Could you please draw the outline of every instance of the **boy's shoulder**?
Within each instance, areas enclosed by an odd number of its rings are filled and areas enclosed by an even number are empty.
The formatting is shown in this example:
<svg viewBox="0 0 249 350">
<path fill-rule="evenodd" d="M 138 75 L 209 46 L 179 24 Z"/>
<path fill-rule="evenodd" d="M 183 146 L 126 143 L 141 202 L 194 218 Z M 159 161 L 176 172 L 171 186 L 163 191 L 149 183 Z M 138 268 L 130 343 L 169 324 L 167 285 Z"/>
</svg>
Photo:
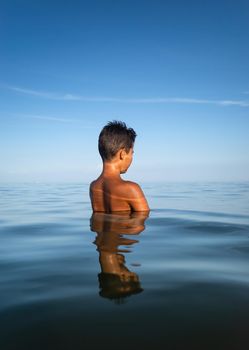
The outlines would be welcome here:
<svg viewBox="0 0 249 350">
<path fill-rule="evenodd" d="M 94 180 L 90 183 L 89 188 L 90 192 L 93 190 L 96 185 L 96 180 Z"/>
<path fill-rule="evenodd" d="M 124 186 L 128 187 L 126 188 L 137 190 L 135 189 L 140 189 L 140 186 L 136 183 L 131 181 L 125 180 L 122 181 L 122 182 Z"/>
<path fill-rule="evenodd" d="M 90 190 L 96 189 L 100 188 L 98 189 L 102 188 L 104 182 L 102 178 L 100 177 L 102 176 L 99 177 L 91 182 L 89 188 L 90 186 Z"/>
<path fill-rule="evenodd" d="M 129 208 L 135 211 L 148 211 L 149 207 L 145 197 L 141 188 L 137 183 L 130 181 L 121 180 L 115 181 L 108 179 L 103 180 L 98 178 L 98 179 L 93 181 L 90 185 L 90 196 L 93 204 L 93 208 L 100 206 L 94 204 L 103 203 L 103 198 L 105 198 L 104 202 L 111 204 L 112 211 L 115 211 L 118 206 L 119 210 L 129 210 Z M 101 209 L 96 209 L 96 211 L 104 211 L 107 209 L 100 205 Z M 117 204 L 112 204 L 115 202 Z"/>
<path fill-rule="evenodd" d="M 128 195 L 135 196 L 139 196 L 143 195 L 143 193 L 140 186 L 136 183 L 131 181 L 123 180 L 119 181 L 115 183 L 112 181 L 106 180 L 108 181 L 102 181 L 104 180 L 100 178 L 96 178 L 98 179 L 92 181 L 90 184 L 90 190 L 92 190 L 103 189 L 103 185 L 105 185 L 106 189 L 109 187 L 115 191 L 115 190 L 119 190 L 126 193 Z"/>
<path fill-rule="evenodd" d="M 141 187 L 137 183 L 130 181 L 123 181 L 123 185 L 128 194 L 132 196 L 133 197 L 139 197 L 143 196 L 143 193 Z"/>
<path fill-rule="evenodd" d="M 90 184 L 90 188 L 94 187 L 96 185 L 97 181 L 97 179 L 93 180 Z"/>
<path fill-rule="evenodd" d="M 126 196 L 132 209 L 135 211 L 148 211 L 150 210 L 146 199 L 143 192 L 141 188 L 137 183 L 129 181 L 125 181 L 125 187 L 124 185 Z"/>
</svg>

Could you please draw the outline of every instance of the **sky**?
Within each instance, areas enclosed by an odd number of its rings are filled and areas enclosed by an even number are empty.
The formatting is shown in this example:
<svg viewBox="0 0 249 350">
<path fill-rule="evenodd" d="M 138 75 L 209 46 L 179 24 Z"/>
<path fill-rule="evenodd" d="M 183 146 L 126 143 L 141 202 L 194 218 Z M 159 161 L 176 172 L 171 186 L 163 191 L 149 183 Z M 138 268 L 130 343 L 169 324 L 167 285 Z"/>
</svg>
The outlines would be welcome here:
<svg viewBox="0 0 249 350">
<path fill-rule="evenodd" d="M 97 139 L 102 127 L 110 120 L 121 120 L 137 131 L 137 136 L 133 163 L 124 178 L 136 181 L 152 182 L 169 181 L 249 181 L 249 0 L 172 1 L 162 0 L 110 0 L 66 1 L 0 0 L 0 182 L 7 182 L 69 182 L 89 182 L 100 174 L 102 164 L 97 147 Z"/>
</svg>

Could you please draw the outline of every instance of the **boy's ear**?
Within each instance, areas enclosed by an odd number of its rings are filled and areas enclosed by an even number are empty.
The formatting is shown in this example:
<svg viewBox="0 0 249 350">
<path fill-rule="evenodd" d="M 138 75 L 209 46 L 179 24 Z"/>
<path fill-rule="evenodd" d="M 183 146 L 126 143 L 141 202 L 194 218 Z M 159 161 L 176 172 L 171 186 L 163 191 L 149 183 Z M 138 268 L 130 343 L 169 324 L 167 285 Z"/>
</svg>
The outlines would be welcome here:
<svg viewBox="0 0 249 350">
<path fill-rule="evenodd" d="M 125 150 L 123 149 L 121 149 L 119 155 L 120 155 L 120 159 L 123 160 L 125 158 L 126 154 Z"/>
</svg>

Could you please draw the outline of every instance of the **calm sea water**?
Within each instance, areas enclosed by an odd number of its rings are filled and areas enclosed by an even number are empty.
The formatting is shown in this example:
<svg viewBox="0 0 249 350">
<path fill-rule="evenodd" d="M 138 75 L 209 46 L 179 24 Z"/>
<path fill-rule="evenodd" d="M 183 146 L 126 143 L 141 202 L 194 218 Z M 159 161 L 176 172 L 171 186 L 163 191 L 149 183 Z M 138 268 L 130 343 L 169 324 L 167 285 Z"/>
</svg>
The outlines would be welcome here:
<svg viewBox="0 0 249 350">
<path fill-rule="evenodd" d="M 143 188 L 152 209 L 149 217 L 137 214 L 131 215 L 92 215 L 86 184 L 17 184 L 0 185 L 0 349 L 35 349 L 139 349 L 249 349 L 249 183 L 164 183 L 160 184 L 144 184 Z"/>
</svg>

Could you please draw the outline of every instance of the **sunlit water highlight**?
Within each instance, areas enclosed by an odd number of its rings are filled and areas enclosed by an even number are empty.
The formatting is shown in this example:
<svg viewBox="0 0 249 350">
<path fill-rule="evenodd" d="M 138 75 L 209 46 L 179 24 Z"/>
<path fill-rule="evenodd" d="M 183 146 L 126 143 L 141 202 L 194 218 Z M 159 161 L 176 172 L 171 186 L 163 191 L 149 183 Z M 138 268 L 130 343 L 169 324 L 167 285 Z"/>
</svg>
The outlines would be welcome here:
<svg viewBox="0 0 249 350">
<path fill-rule="evenodd" d="M 0 333 L 0 349 L 96 349 L 100 346 L 105 349 L 127 348 L 152 349 L 249 349 L 249 183 L 165 183 L 160 184 L 144 184 L 143 188 L 152 209 L 149 217 L 112 216 L 112 215 L 92 217 L 87 184 L 14 184 L 0 186 Z"/>
</svg>

